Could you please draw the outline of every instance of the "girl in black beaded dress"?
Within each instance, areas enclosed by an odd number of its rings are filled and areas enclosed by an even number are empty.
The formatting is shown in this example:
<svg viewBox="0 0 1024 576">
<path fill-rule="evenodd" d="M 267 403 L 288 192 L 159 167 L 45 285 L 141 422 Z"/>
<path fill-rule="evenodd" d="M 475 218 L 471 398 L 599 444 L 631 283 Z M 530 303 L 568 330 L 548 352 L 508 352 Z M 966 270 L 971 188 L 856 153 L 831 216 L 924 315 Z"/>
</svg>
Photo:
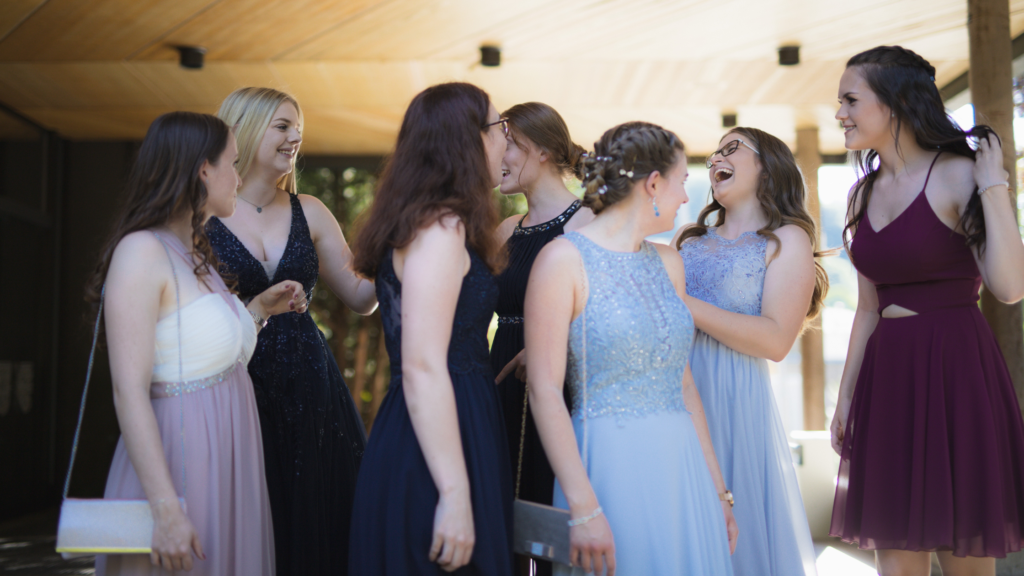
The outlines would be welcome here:
<svg viewBox="0 0 1024 576">
<path fill-rule="evenodd" d="M 524 336 L 522 318 L 527 283 L 534 259 L 546 244 L 566 232 L 578 229 L 593 220 L 594 215 L 567 189 L 565 179 L 570 176 L 581 178 L 583 149 L 572 141 L 567 126 L 559 113 L 546 104 L 531 102 L 513 106 L 502 115 L 510 122 L 506 153 L 503 158 L 501 192 L 506 195 L 525 194 L 528 207 L 527 215 L 509 217 L 498 227 L 498 236 L 506 245 L 509 255 L 508 268 L 499 276 L 498 323 L 491 350 L 491 366 L 495 373 L 503 409 L 512 473 L 518 477 L 518 498 L 551 505 L 553 496 L 554 474 L 547 460 L 531 415 L 527 413 L 525 431 L 523 436 L 525 380 Z M 543 576 L 551 571 L 551 563 L 539 562 L 538 575 Z M 522 573 L 529 574 L 526 559 L 522 557 L 520 564 Z M 519 460 L 521 438 L 523 446 L 521 469 Z"/>
<path fill-rule="evenodd" d="M 273 317 L 262 331 L 248 369 L 253 381 L 263 437 L 266 476 L 273 519 L 278 575 L 308 576 L 346 573 L 350 521 L 355 481 L 366 441 L 364 428 L 347 387 L 322 334 L 308 313 Z M 373 283 L 356 277 L 350 269 L 351 254 L 336 219 L 317 198 L 297 194 L 294 164 L 301 140 L 302 117 L 298 102 L 290 95 L 268 88 L 241 88 L 227 97 L 217 115 L 235 129 L 239 150 L 238 172 L 244 181 L 236 196 L 241 200 L 234 215 L 225 219 L 210 218 L 206 231 L 225 271 L 235 277 L 240 298 L 244 300 L 285 279 L 300 281 L 309 297 L 320 274 L 343 302 L 359 314 L 370 314 L 377 304 Z"/>
</svg>

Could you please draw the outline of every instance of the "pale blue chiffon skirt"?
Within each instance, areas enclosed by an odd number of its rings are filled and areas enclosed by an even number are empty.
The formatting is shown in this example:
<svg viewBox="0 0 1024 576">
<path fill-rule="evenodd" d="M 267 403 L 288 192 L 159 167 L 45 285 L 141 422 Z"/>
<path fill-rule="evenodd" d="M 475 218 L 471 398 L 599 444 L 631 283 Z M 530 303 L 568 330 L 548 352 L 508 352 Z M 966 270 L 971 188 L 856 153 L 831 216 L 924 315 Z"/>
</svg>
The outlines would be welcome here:
<svg viewBox="0 0 1024 576">
<path fill-rule="evenodd" d="M 788 442 L 774 398 L 766 360 L 739 353 L 697 330 L 691 355 L 691 369 L 703 403 L 717 457 L 727 486 L 733 492 L 736 504 L 733 510 L 739 530 L 738 544 L 732 562 L 736 576 L 787 576 L 816 574 L 814 550 Z"/>
<path fill-rule="evenodd" d="M 728 541 L 722 508 L 705 461 L 691 416 L 686 412 L 661 412 L 641 418 L 600 417 L 588 419 L 587 470 L 590 481 L 611 527 L 616 548 L 617 576 L 686 575 L 732 575 Z M 556 564 L 554 574 L 563 576 L 584 574 L 581 569 Z M 556 480 L 553 506 L 568 509 L 567 501 Z M 578 445 L 582 454 L 583 424 L 577 416 L 573 420 Z"/>
</svg>

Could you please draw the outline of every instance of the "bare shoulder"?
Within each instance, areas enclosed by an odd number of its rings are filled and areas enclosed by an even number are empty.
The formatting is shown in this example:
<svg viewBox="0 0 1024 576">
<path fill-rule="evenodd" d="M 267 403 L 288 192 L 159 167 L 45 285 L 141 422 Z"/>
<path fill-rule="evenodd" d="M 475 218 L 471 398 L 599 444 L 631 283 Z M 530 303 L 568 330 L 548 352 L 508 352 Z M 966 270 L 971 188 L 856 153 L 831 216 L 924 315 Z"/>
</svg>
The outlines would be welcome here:
<svg viewBox="0 0 1024 576">
<path fill-rule="evenodd" d="M 649 243 L 654 246 L 658 254 L 664 263 L 666 270 L 672 278 L 681 277 L 685 279 L 685 267 L 684 262 L 681 256 L 672 246 L 655 243 Z"/>
<path fill-rule="evenodd" d="M 811 239 L 806 231 L 798 225 L 792 224 L 787 224 L 773 231 L 786 248 L 793 247 L 797 247 L 801 248 L 805 247 L 809 250 L 811 247 Z"/>
<path fill-rule="evenodd" d="M 423 243 L 438 247 L 463 246 L 466 238 L 465 229 L 461 218 L 453 214 L 445 214 L 435 220 L 431 223 L 417 231 L 412 242 L 413 245 Z"/>
<path fill-rule="evenodd" d="M 146 230 L 129 233 L 119 241 L 112 254 L 107 276 L 108 285 L 126 282 L 133 284 L 140 282 L 158 284 L 164 283 L 170 274 L 170 262 L 161 241 L 150 231 Z"/>
<path fill-rule="evenodd" d="M 501 242 L 507 241 L 512 235 L 519 222 L 524 216 L 521 214 L 513 214 L 505 219 L 498 227 L 496 231 L 496 235 Z"/>
<path fill-rule="evenodd" d="M 310 195 L 302 194 L 298 194 L 297 196 L 304 215 L 314 234 L 322 226 L 326 224 L 334 224 L 338 222 L 333 214 L 320 199 Z"/>
<path fill-rule="evenodd" d="M 933 170 L 932 177 L 929 181 L 929 187 L 938 184 L 935 188 L 961 203 L 966 202 L 973 193 L 975 187 L 974 170 L 975 161 L 970 158 L 954 154 L 942 154 L 937 161 Z"/>
<path fill-rule="evenodd" d="M 567 266 L 579 266 L 581 261 L 581 257 L 578 250 L 574 244 L 562 236 L 553 240 L 543 247 L 539 253 L 534 264 L 534 270 L 537 270 L 539 265 L 543 269 L 556 269 Z"/>
</svg>

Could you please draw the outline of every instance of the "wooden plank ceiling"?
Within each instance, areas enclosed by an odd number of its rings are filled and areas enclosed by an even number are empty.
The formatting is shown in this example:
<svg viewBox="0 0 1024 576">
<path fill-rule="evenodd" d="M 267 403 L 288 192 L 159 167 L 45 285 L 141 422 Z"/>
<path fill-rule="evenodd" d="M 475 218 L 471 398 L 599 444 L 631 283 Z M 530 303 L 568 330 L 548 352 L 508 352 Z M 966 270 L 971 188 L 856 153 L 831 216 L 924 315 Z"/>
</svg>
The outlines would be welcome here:
<svg viewBox="0 0 1024 576">
<path fill-rule="evenodd" d="M 0 102 L 72 139 L 141 139 L 154 116 L 177 109 L 213 112 L 233 88 L 263 84 L 295 93 L 306 115 L 304 152 L 320 154 L 382 154 L 390 150 L 406 105 L 415 93 L 436 82 L 463 79 L 488 90 L 499 109 L 531 99 L 552 104 L 564 115 L 577 141 L 587 147 L 608 127 L 631 118 L 655 121 L 677 131 L 695 154 L 713 150 L 721 134 L 721 113 L 736 112 L 740 123 L 761 127 L 794 144 L 797 126 L 820 125 L 823 152 L 843 152 L 842 136 L 833 119 L 838 78 L 849 55 L 880 44 L 902 44 L 935 63 L 940 87 L 967 70 L 966 0 L 568 0 L 1 0 L 0 5 Z M 176 45 L 200 45 L 208 50 L 205 68 L 196 71 L 178 67 Z M 783 44 L 801 44 L 801 65 L 778 67 L 776 49 Z M 477 64 L 482 43 L 502 47 L 502 66 L 488 69 Z M 1024 0 L 1011 0 L 1012 34 L 1024 32 Z M 11 131 L 0 122 L 0 137 L 12 137 Z"/>
</svg>

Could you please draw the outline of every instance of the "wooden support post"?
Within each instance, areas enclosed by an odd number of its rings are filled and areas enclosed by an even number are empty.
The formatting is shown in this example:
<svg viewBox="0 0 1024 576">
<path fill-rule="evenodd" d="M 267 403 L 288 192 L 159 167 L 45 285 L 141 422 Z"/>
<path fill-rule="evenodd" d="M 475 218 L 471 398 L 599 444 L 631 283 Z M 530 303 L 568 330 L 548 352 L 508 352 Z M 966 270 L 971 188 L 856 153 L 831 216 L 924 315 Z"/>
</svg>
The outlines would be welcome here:
<svg viewBox="0 0 1024 576">
<path fill-rule="evenodd" d="M 823 347 L 822 318 L 819 314 L 800 338 L 802 366 L 804 430 L 825 430 L 824 392 L 825 384 L 825 369 Z M 821 226 L 820 203 L 818 193 L 818 170 L 821 164 L 821 158 L 819 148 L 819 132 L 817 127 L 797 129 L 797 161 L 803 173 L 807 186 L 807 209 L 817 225 L 820 234 Z"/>
<path fill-rule="evenodd" d="M 1004 163 L 1010 173 L 1010 196 L 1016 207 L 1016 152 L 1013 129 L 1013 115 L 1012 56 L 1009 5 L 1008 0 L 968 0 L 968 23 L 970 54 L 969 82 L 975 111 L 975 123 L 990 125 L 1001 138 L 1004 155 Z M 998 341 L 1014 382 L 1019 403 L 1024 407 L 1024 321 L 1021 303 L 1006 305 L 995 299 L 987 289 L 983 289 L 981 297 L 982 310 Z"/>
</svg>

